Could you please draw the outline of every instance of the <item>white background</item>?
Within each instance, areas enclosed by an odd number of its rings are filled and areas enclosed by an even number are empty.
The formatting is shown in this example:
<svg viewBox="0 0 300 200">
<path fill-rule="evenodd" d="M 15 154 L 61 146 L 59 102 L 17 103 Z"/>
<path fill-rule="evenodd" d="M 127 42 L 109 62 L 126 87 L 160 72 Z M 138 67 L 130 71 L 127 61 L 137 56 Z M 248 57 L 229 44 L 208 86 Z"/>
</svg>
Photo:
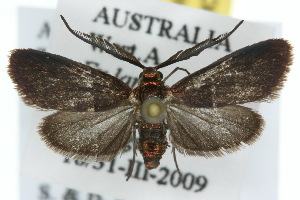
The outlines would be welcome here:
<svg viewBox="0 0 300 200">
<path fill-rule="evenodd" d="M 235 0 L 233 9 L 232 16 L 243 19 L 267 22 L 283 22 L 283 37 L 291 41 L 294 46 L 294 54 L 295 60 L 287 82 L 281 96 L 281 120 L 280 127 L 279 182 L 279 200 L 292 199 L 300 199 L 300 195 L 298 191 L 300 175 L 299 149 L 297 148 L 300 141 L 300 137 L 298 125 L 300 110 L 297 103 L 300 102 L 299 94 L 300 74 L 299 62 L 298 58 L 300 54 L 299 50 L 300 38 L 299 27 L 298 1 L 288 0 L 283 1 L 275 0 Z M 55 8 L 57 0 L 45 0 L 41 1 L 33 0 L 13 0 L 7 1 L 1 0 L 0 5 L 0 82 L 1 101 L 0 106 L 0 120 L 1 124 L 0 133 L 0 156 L 1 160 L 0 177 L 0 198 L 14 200 L 19 199 L 19 161 L 18 116 L 18 102 L 17 104 L 18 97 L 7 75 L 6 71 L 8 51 L 17 47 L 17 6 L 29 6 Z"/>
</svg>

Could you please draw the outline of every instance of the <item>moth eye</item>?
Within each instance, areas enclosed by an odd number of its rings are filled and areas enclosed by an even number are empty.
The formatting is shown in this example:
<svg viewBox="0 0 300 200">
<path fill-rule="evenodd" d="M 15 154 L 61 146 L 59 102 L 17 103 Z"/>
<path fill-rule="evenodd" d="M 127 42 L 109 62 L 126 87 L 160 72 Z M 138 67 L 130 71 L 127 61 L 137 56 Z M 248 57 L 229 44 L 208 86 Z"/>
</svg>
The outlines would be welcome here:
<svg viewBox="0 0 300 200">
<path fill-rule="evenodd" d="M 159 70 L 158 72 L 160 79 L 163 79 L 163 75 Z"/>
</svg>

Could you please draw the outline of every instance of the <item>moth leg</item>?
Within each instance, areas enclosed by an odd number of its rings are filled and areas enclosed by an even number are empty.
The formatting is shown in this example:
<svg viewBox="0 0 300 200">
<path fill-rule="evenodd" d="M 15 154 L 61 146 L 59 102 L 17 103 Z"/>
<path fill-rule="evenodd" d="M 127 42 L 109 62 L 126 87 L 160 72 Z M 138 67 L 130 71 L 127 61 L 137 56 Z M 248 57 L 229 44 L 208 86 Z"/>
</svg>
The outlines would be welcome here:
<svg viewBox="0 0 300 200">
<path fill-rule="evenodd" d="M 168 76 L 163 79 L 163 83 L 164 82 L 172 75 L 177 71 L 180 70 L 187 72 L 188 76 L 190 74 L 187 69 L 182 68 L 178 67 L 176 67 Z"/>
<path fill-rule="evenodd" d="M 182 173 L 181 175 L 181 173 L 179 169 L 176 157 L 176 155 L 175 150 L 176 152 L 175 147 L 172 147 L 173 158 L 174 160 L 177 171 L 179 174 L 181 178 Z"/>
<path fill-rule="evenodd" d="M 137 150 L 136 145 L 136 129 L 133 129 L 133 158 L 129 168 L 128 175 L 126 180 L 127 182 L 130 178 L 132 174 L 134 167 L 135 161 L 135 157 L 137 153 L 136 152 L 136 148 Z"/>
</svg>

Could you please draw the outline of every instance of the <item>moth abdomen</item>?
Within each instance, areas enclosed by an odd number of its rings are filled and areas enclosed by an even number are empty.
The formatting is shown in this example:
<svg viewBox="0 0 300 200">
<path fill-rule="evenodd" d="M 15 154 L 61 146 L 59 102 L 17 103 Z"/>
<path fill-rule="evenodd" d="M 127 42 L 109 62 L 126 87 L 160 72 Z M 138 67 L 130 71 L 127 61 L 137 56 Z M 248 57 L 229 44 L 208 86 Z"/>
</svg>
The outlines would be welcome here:
<svg viewBox="0 0 300 200">
<path fill-rule="evenodd" d="M 163 123 L 151 124 L 145 123 L 144 122 L 139 130 L 140 132 L 139 142 L 138 147 L 143 157 L 145 165 L 147 169 L 154 169 L 158 167 L 160 163 L 160 160 L 165 152 L 168 144 L 166 136 L 166 131 Z"/>
</svg>

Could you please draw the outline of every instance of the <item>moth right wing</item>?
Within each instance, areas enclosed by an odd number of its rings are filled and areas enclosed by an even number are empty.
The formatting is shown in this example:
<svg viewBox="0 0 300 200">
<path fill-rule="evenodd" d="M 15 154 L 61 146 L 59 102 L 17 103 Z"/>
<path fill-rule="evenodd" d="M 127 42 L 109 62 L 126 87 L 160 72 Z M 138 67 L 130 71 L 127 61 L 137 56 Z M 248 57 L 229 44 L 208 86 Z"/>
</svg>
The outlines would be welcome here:
<svg viewBox="0 0 300 200">
<path fill-rule="evenodd" d="M 128 100 L 131 93 L 131 88 L 123 82 L 115 77 L 83 64 L 58 55 L 31 49 L 17 49 L 12 51 L 8 72 L 16 87 L 20 95 L 26 104 L 44 109 L 50 109 L 68 111 L 100 111 L 115 107 L 123 101 Z"/>
<path fill-rule="evenodd" d="M 170 132 L 170 140 L 173 146 L 181 153 L 186 155 L 210 157 L 215 156 L 221 156 L 227 153 L 233 152 L 241 148 L 245 144 L 252 144 L 260 135 L 262 131 L 264 123 L 262 117 L 258 114 L 250 109 L 242 106 L 228 106 L 212 108 L 202 108 L 190 107 L 180 103 L 176 103 L 167 104 L 167 121 Z"/>
<path fill-rule="evenodd" d="M 236 105 L 251 102 L 258 102 L 270 100 L 276 98 L 286 78 L 286 75 L 292 62 L 292 47 L 288 42 L 282 39 L 271 39 L 243 48 L 228 55 L 222 58 L 208 66 L 182 79 L 171 87 L 172 96 L 167 103 L 167 121 L 170 132 L 171 142 L 178 151 L 184 154 L 210 157 L 211 156 L 219 156 L 236 151 L 244 144 L 252 144 L 261 134 L 264 122 L 260 115 L 248 108 Z"/>
<path fill-rule="evenodd" d="M 61 154 L 67 157 L 84 161 L 98 162 L 105 161 L 110 161 L 117 155 L 123 152 L 127 145 L 135 128 L 134 126 L 136 121 L 136 108 L 133 107 L 129 101 L 127 103 L 106 111 L 98 112 L 65 112 L 59 111 L 44 118 L 39 130 L 42 140 L 52 149 L 56 152 Z"/>
<path fill-rule="evenodd" d="M 250 102 L 261 102 L 275 99 L 283 86 L 289 67 L 292 63 L 292 47 L 288 42 L 282 39 L 270 39 L 240 49 L 222 58 L 208 66 L 195 72 L 179 81 L 171 87 L 171 92 L 176 99 L 181 100 L 184 104 L 196 107 L 218 107 L 228 105 L 242 104 Z"/>
</svg>

